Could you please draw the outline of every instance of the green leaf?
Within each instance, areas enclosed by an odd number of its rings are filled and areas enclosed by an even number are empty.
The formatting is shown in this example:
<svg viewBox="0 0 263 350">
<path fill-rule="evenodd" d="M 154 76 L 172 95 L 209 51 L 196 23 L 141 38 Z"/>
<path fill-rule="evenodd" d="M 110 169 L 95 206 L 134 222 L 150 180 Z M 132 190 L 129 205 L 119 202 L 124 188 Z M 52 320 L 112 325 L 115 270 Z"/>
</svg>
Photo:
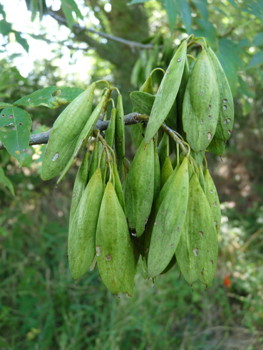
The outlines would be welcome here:
<svg viewBox="0 0 263 350">
<path fill-rule="evenodd" d="M 36 107 L 40 106 L 44 106 L 53 109 L 57 108 L 61 105 L 70 103 L 79 95 L 84 91 L 83 89 L 74 87 L 73 88 L 69 87 L 63 87 L 59 88 L 59 87 L 52 86 L 47 88 L 41 89 L 36 91 L 31 94 L 27 95 L 20 99 L 15 102 L 14 105 L 21 106 Z"/>
<path fill-rule="evenodd" d="M 235 1 L 236 0 L 228 0 L 228 1 L 234 8 L 238 9 L 238 7 Z"/>
<path fill-rule="evenodd" d="M 244 47 L 251 46 L 250 42 L 248 38 L 244 38 L 246 39 L 243 39 L 239 42 L 237 46 L 240 48 Z"/>
<path fill-rule="evenodd" d="M 0 32 L 2 35 L 6 35 L 10 33 L 12 30 L 12 24 L 3 19 L 4 20 L 0 20 Z"/>
<path fill-rule="evenodd" d="M 231 90 L 233 96 L 237 95 L 236 94 L 237 86 L 237 69 L 235 64 L 231 61 L 231 57 L 228 56 L 223 54 L 222 52 L 218 52 L 220 53 L 217 55 L 220 62 L 227 77 Z"/>
<path fill-rule="evenodd" d="M 169 24 L 171 32 L 173 31 L 175 24 L 177 15 L 177 11 L 174 0 L 164 0 L 164 6 L 167 12 Z"/>
<path fill-rule="evenodd" d="M 0 168 L 0 185 L 2 185 L 8 188 L 10 192 L 11 192 L 13 196 L 15 195 L 14 188 L 10 180 L 5 176 L 4 171 L 1 166 Z"/>
<path fill-rule="evenodd" d="M 12 156 L 18 160 L 21 167 L 28 151 L 32 121 L 28 113 L 19 108 L 11 106 L 4 109 L 1 114 L 0 119 L 0 139 L 7 150 Z"/>
<path fill-rule="evenodd" d="M 206 20 L 207 22 L 208 17 L 207 0 L 192 0 L 192 2 L 193 2 L 200 12 L 205 22 Z"/>
<path fill-rule="evenodd" d="M 213 25 L 209 22 L 207 20 L 207 22 L 201 19 L 197 19 L 194 21 L 196 21 L 201 28 L 200 28 L 196 30 L 192 30 L 193 34 L 197 37 L 201 36 L 206 38 L 213 49 L 217 48 L 216 47 L 217 37 L 217 32 Z"/>
<path fill-rule="evenodd" d="M 26 52 L 29 52 L 29 46 L 27 40 L 23 38 L 19 32 L 15 32 L 15 37 L 17 42 L 24 48 Z"/>
<path fill-rule="evenodd" d="M 248 64 L 247 69 L 248 69 L 255 66 L 260 64 L 263 63 L 263 51 L 260 51 L 256 53 L 251 59 Z"/>
<path fill-rule="evenodd" d="M 180 17 L 182 21 L 186 28 L 187 33 L 190 34 L 191 32 L 192 19 L 191 14 L 191 10 L 189 5 L 187 1 L 183 0 L 177 0 L 177 6 L 179 14 Z"/>
<path fill-rule="evenodd" d="M 128 6 L 140 3 L 144 3 L 150 1 L 148 0 L 133 0 L 127 4 Z"/>
<path fill-rule="evenodd" d="M 1 102 L 0 103 L 0 109 L 2 109 L 6 107 L 11 106 L 9 103 Z"/>
<path fill-rule="evenodd" d="M 248 84 L 242 79 L 241 75 L 238 76 L 238 80 L 240 87 L 240 91 L 242 94 L 252 98 L 255 98 L 255 95 L 251 90 Z"/>
<path fill-rule="evenodd" d="M 254 46 L 259 46 L 263 44 L 263 32 L 259 33 L 254 37 L 252 44 Z"/>
<path fill-rule="evenodd" d="M 83 20 L 83 17 L 77 5 L 74 0 L 62 0 L 62 1 L 61 5 L 67 21 L 68 25 L 69 28 L 72 29 L 72 27 L 74 20 L 72 13 L 73 12 L 75 12 L 76 16 L 81 19 Z"/>
</svg>

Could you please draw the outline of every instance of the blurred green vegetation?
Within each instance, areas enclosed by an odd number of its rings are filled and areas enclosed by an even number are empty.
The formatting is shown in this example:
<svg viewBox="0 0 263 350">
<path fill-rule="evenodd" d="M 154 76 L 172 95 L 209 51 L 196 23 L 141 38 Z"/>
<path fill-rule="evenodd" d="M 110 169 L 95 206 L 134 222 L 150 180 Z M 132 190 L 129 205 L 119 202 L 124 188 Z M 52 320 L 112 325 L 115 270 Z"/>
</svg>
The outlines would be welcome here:
<svg viewBox="0 0 263 350">
<path fill-rule="evenodd" d="M 4 151 L 0 151 L 0 164 L 14 185 L 16 197 L 12 196 L 4 186 L 0 191 L 0 349 L 7 350 L 93 349 L 97 350 L 140 349 L 150 350 L 169 349 L 189 350 L 193 349 L 246 350 L 261 350 L 263 346 L 263 185 L 262 159 L 263 155 L 262 82 L 262 9 L 260 1 L 178 1 L 177 16 L 171 33 L 172 16 L 167 17 L 167 12 L 161 2 L 153 1 L 127 6 L 127 0 L 101 1 L 86 0 L 79 3 L 87 26 L 106 33 L 137 42 L 166 45 L 155 61 L 151 59 L 151 65 L 159 64 L 165 67 L 179 39 L 191 33 L 206 36 L 223 61 L 235 96 L 235 122 L 233 135 L 228 143 L 221 162 L 219 158 L 212 155 L 208 156 L 209 167 L 217 186 L 222 206 L 222 228 L 218 238 L 220 251 L 216 276 L 212 286 L 206 292 L 201 284 L 194 284 L 194 293 L 180 275 L 176 266 L 166 275 L 158 277 L 152 289 L 152 282 L 143 280 L 139 268 L 136 276 L 134 293 L 131 299 L 124 294 L 118 298 L 107 291 L 100 278 L 97 270 L 88 273 L 75 285 L 69 273 L 67 261 L 67 243 L 68 221 L 72 187 L 77 169 L 75 164 L 63 182 L 56 188 L 54 180 L 43 183 L 40 179 L 39 171 L 45 146 L 32 147 L 22 169 L 18 167 L 18 163 Z M 8 57 L 8 46 L 12 38 L 12 26 L 0 27 L 3 35 L 3 45 L 1 49 L 0 96 L 3 102 L 12 102 L 38 89 L 53 85 L 61 85 L 85 87 L 86 81 L 75 74 L 67 74 L 70 67 L 78 64 L 79 57 L 88 57 L 92 62 L 82 73 L 92 81 L 104 77 L 121 89 L 124 95 L 126 112 L 131 112 L 128 95 L 132 88 L 131 75 L 137 60 L 142 61 L 137 77 L 137 85 L 144 79 L 153 51 L 134 48 L 79 31 L 74 26 L 64 42 L 79 48 L 83 43 L 93 48 L 78 56 L 74 54 L 79 50 L 69 49 L 69 62 L 66 70 L 60 67 L 65 51 L 61 50 L 62 45 L 52 46 L 53 58 L 35 61 L 33 70 L 26 78 L 21 75 L 15 63 L 21 52 Z M 27 109 L 33 120 L 32 132 L 39 132 L 49 128 L 62 109 L 50 110 L 42 107 Z M 43 21 L 39 24 L 43 38 L 55 40 L 60 27 L 52 33 Z M 22 32 L 15 39 L 26 49 L 30 36 Z M 131 158 L 135 150 L 131 143 L 127 127 L 127 153 Z M 37 22 L 38 7 L 30 7 Z M 111 11 L 105 10 L 105 3 L 111 4 Z M 28 0 L 29 5 L 42 3 Z M 60 9 L 52 11 L 64 16 Z"/>
</svg>

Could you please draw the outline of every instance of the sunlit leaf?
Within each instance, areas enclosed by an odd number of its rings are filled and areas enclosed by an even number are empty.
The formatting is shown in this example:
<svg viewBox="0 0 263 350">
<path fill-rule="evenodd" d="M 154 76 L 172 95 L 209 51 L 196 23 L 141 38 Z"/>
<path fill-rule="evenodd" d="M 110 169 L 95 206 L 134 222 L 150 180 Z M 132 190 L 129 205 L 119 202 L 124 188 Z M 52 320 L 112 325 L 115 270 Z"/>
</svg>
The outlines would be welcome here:
<svg viewBox="0 0 263 350">
<path fill-rule="evenodd" d="M 192 0 L 192 1 L 198 9 L 200 12 L 204 20 L 207 21 L 208 17 L 207 0 Z"/>
<path fill-rule="evenodd" d="M 176 1 L 177 5 L 178 13 L 182 21 L 186 28 L 188 34 L 190 34 L 191 30 L 192 23 L 191 10 L 189 5 L 187 1 L 183 0 L 178 0 Z"/>
<path fill-rule="evenodd" d="M 261 46 L 259 45 L 263 44 L 263 32 L 259 33 L 254 37 L 252 44 L 254 46 Z"/>
<path fill-rule="evenodd" d="M 26 51 L 28 52 L 29 50 L 29 46 L 27 40 L 23 38 L 19 32 L 15 32 L 15 36 L 16 40 L 25 50 Z"/>
<path fill-rule="evenodd" d="M 0 20 L 0 32 L 2 35 L 6 35 L 11 32 L 12 28 L 12 24 L 8 22 L 4 19 Z"/>
<path fill-rule="evenodd" d="M 62 0 L 61 3 L 62 8 L 66 18 L 68 25 L 68 26 L 71 30 L 73 25 L 74 20 L 72 12 L 75 12 L 76 16 L 81 19 L 83 20 L 83 17 L 77 5 L 74 0 Z"/>
<path fill-rule="evenodd" d="M 11 155 L 18 160 L 21 167 L 28 151 L 32 121 L 28 113 L 21 109 L 16 107 L 11 106 L 4 109 L 0 114 L 0 139 L 4 146 Z"/>
<path fill-rule="evenodd" d="M 46 88 L 36 91 L 29 95 L 25 96 L 14 103 L 14 105 L 21 106 L 35 107 L 40 106 L 44 106 L 53 109 L 58 108 L 60 105 L 67 104 L 73 101 L 78 95 L 84 91 L 83 89 L 74 87 L 73 88 L 69 87 L 62 87 L 60 88 L 53 86 Z"/>
<path fill-rule="evenodd" d="M 262 63 L 263 63 L 263 51 L 260 51 L 256 53 L 251 59 L 248 64 L 247 69 L 253 67 Z"/>
<path fill-rule="evenodd" d="M 8 188 L 9 190 L 12 194 L 13 195 L 15 195 L 14 188 L 11 182 L 8 178 L 4 173 L 4 171 L 1 166 L 0 169 L 0 185 L 2 185 Z"/>
</svg>

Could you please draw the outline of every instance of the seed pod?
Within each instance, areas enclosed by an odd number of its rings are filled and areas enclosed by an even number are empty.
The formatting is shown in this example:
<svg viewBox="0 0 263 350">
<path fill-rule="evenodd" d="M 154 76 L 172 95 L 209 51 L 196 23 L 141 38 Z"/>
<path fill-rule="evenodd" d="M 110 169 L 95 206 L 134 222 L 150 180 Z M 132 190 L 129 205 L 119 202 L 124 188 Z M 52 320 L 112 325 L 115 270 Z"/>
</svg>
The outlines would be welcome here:
<svg viewBox="0 0 263 350">
<path fill-rule="evenodd" d="M 213 220 L 211 220 L 209 235 L 208 240 L 207 251 L 204 264 L 201 273 L 198 278 L 200 282 L 208 286 L 212 282 L 216 269 L 218 253 L 218 244 L 216 231 L 213 222 Z"/>
<path fill-rule="evenodd" d="M 232 132 L 234 120 L 234 106 L 233 99 L 230 87 L 227 78 L 221 65 L 218 59 L 213 50 L 209 47 L 207 54 L 210 61 L 214 69 L 219 90 L 219 116 L 215 134 L 216 138 L 223 141 L 227 141 L 230 137 Z"/>
<path fill-rule="evenodd" d="M 158 151 L 160 163 L 161 170 L 163 167 L 164 163 L 167 156 L 167 149 L 169 149 L 168 143 L 169 141 L 169 136 L 165 133 L 164 133 L 162 138 L 158 146 Z"/>
<path fill-rule="evenodd" d="M 214 136 L 210 144 L 208 145 L 207 150 L 212 153 L 219 156 L 222 155 L 225 149 L 225 142 L 219 139 L 215 136 Z"/>
<path fill-rule="evenodd" d="M 206 151 L 205 150 L 200 152 L 195 152 L 192 150 L 191 149 L 191 153 L 190 153 L 193 158 L 194 159 L 197 166 L 199 167 L 203 161 L 204 156 Z M 209 144 L 208 148 L 210 146 Z"/>
<path fill-rule="evenodd" d="M 154 144 L 154 200 L 156 199 L 160 191 L 161 187 L 161 174 L 159 158 L 158 154 L 158 150 L 156 146 Z"/>
<path fill-rule="evenodd" d="M 165 274 L 172 269 L 172 268 L 176 263 L 176 259 L 174 254 L 170 262 L 165 269 L 161 274 L 161 275 Z"/>
<path fill-rule="evenodd" d="M 102 146 L 101 142 L 97 139 L 95 139 L 94 144 L 94 148 L 92 154 L 92 156 L 90 164 L 89 179 L 91 179 L 91 178 L 95 172 L 98 167 L 100 155 L 102 150 Z"/>
<path fill-rule="evenodd" d="M 106 188 L 101 205 L 98 223 L 96 238 L 97 262 L 101 277 L 108 290 L 115 294 L 116 294 L 120 291 L 132 295 L 135 271 L 135 265 L 133 251 L 127 223 L 126 218 L 118 199 L 114 188 L 111 182 L 108 182 Z"/>
<path fill-rule="evenodd" d="M 203 169 L 203 165 L 201 164 L 198 169 L 199 169 L 199 182 L 201 186 L 201 187 L 206 195 L 205 188 L 205 183 Z"/>
<path fill-rule="evenodd" d="M 125 198 L 126 212 L 130 228 L 134 228 L 138 237 L 142 235 L 147 220 L 150 214 L 153 201 L 154 191 L 154 145 L 152 139 L 149 144 L 145 145 L 144 140 L 143 140 L 134 158 L 127 176 L 125 191 Z"/>
<path fill-rule="evenodd" d="M 140 91 L 134 91 L 129 94 L 134 110 L 135 111 L 142 114 L 150 115 L 151 111 L 155 98 L 155 96 L 146 92 Z"/>
<path fill-rule="evenodd" d="M 152 108 L 151 115 L 146 130 L 145 138 L 145 142 L 148 143 L 152 137 L 156 134 L 162 123 L 163 123 L 171 109 L 175 101 L 178 92 L 182 77 L 186 58 L 187 48 L 187 43 L 185 39 L 181 44 L 171 61 L 164 76 L 160 85 Z"/>
<path fill-rule="evenodd" d="M 145 133 L 145 125 L 141 123 L 138 123 L 130 126 L 132 140 L 135 146 L 135 147 L 139 148 Z M 140 91 L 140 92 L 147 93 L 153 95 L 153 93 L 152 80 L 151 75 L 149 75 L 144 84 L 141 86 Z M 138 108 L 137 110 L 138 104 L 136 104 L 137 107 L 134 106 L 133 111 L 133 112 L 137 112 L 142 113 Z M 155 100 L 155 97 L 153 96 L 154 98 Z"/>
<path fill-rule="evenodd" d="M 211 231 L 211 212 L 205 195 L 200 185 L 199 180 L 196 174 L 193 174 L 189 186 L 189 197 L 186 217 L 182 231 L 181 238 L 176 250 L 175 255 L 182 274 L 188 283 L 191 284 L 197 280 L 204 265 L 207 251 L 208 242 L 208 238 Z"/>
<path fill-rule="evenodd" d="M 170 183 L 172 183 L 175 181 L 174 178 L 176 175 L 177 171 L 180 167 L 176 167 L 173 171 L 173 173 L 166 182 L 162 188 L 156 199 L 153 203 L 152 210 L 146 225 L 144 235 L 144 253 L 146 261 L 147 263 L 148 259 L 148 255 L 151 239 L 152 233 L 156 220 L 156 216 L 163 200 L 166 196 L 167 194 L 170 190 Z"/>
<path fill-rule="evenodd" d="M 117 103 L 116 124 L 115 142 L 115 146 L 117 158 L 117 162 L 118 172 L 121 179 L 122 174 L 123 158 L 124 160 L 125 152 L 125 135 L 124 116 L 124 112 L 123 108 L 122 95 L 118 95 Z"/>
<path fill-rule="evenodd" d="M 116 119 L 116 108 L 112 108 L 110 121 L 108 127 L 105 132 L 105 140 L 110 147 L 112 148 L 114 144 L 115 133 Z"/>
<path fill-rule="evenodd" d="M 169 156 L 167 156 L 165 160 L 164 164 L 161 171 L 161 187 L 163 187 L 166 182 L 173 172 L 173 169 L 171 161 Z"/>
<path fill-rule="evenodd" d="M 205 169 L 204 173 L 204 177 L 205 191 L 206 197 L 211 210 L 214 223 L 217 233 L 219 232 L 221 223 L 221 214 L 220 203 L 216 187 L 208 169 Z"/>
<path fill-rule="evenodd" d="M 115 190 L 119 201 L 122 208 L 124 212 L 124 215 L 126 212 L 125 205 L 124 196 L 121 183 L 118 172 L 116 164 L 113 164 L 113 172 L 114 178 Z"/>
<path fill-rule="evenodd" d="M 189 64 L 188 63 L 188 59 L 186 58 L 183 74 L 176 101 L 177 107 L 177 118 L 178 132 L 182 135 L 185 140 L 186 138 L 186 136 L 183 130 L 182 116 L 183 108 L 183 102 L 185 91 L 190 74 Z"/>
<path fill-rule="evenodd" d="M 114 144 L 115 137 L 116 123 L 116 108 L 112 108 L 110 121 L 108 127 L 105 132 L 105 140 L 110 147 L 113 148 Z M 104 177 L 105 172 L 106 160 L 106 154 L 104 151 L 101 157 L 101 161 L 100 165 L 103 177 Z"/>
<path fill-rule="evenodd" d="M 175 175 L 170 177 L 171 181 L 165 183 L 169 185 L 167 193 L 160 205 L 155 221 L 150 243 L 148 259 L 148 268 L 149 276 L 154 277 L 163 272 L 170 262 L 179 242 L 187 208 L 189 186 L 188 165 L 188 158 L 185 158 Z"/>
<path fill-rule="evenodd" d="M 70 213 L 69 226 L 73 219 L 74 215 L 87 183 L 88 178 L 89 162 L 89 157 L 90 153 L 87 151 L 84 156 L 81 164 L 78 170 L 75 180 L 72 195 Z"/>
<path fill-rule="evenodd" d="M 95 239 L 97 223 L 103 194 L 103 186 L 101 174 L 101 170 L 97 169 L 93 176 L 86 187 L 78 206 L 69 228 L 68 247 L 68 254 L 69 266 L 72 277 L 76 280 L 80 278 L 88 269 L 91 265 L 94 259 L 96 251 L 95 244 Z"/>
<path fill-rule="evenodd" d="M 45 153 L 42 161 L 41 178 L 44 180 L 48 180 L 56 176 L 64 169 L 72 155 L 79 135 L 91 113 L 93 100 L 94 90 L 96 86 L 96 83 L 92 83 L 87 90 L 86 90 L 73 100 L 63 111 L 56 120 L 53 126 Z"/>
<path fill-rule="evenodd" d="M 210 61 L 205 50 L 203 49 L 198 58 L 193 68 L 185 90 L 183 105 L 183 128 L 186 134 L 187 140 L 191 147 L 195 152 L 204 151 L 211 141 L 215 133 L 219 112 L 218 108 L 219 102 L 219 93 L 215 73 Z"/>
<path fill-rule="evenodd" d="M 87 140 L 91 135 L 98 119 L 100 115 L 105 102 L 107 101 L 108 97 L 108 89 L 105 89 L 104 93 L 99 103 L 93 111 L 86 123 L 77 140 L 74 151 L 69 160 L 67 164 L 59 178 L 57 182 L 58 183 L 60 182 L 70 167 L 80 151 L 87 141 Z"/>
</svg>

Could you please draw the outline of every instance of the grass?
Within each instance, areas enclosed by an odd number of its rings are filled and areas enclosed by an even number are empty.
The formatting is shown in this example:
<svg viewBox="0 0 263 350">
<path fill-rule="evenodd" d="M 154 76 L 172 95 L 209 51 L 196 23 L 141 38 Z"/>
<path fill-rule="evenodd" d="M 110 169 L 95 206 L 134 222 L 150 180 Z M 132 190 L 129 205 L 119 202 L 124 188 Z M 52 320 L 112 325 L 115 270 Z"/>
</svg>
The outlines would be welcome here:
<svg viewBox="0 0 263 350">
<path fill-rule="evenodd" d="M 244 253 L 240 248 L 259 227 L 262 210 L 257 207 L 246 215 L 241 216 L 232 209 L 225 208 L 223 214 L 230 219 L 223 224 L 220 236 L 220 254 L 217 274 L 212 286 L 206 291 L 202 284 L 194 284 L 194 292 L 179 274 L 177 265 L 169 273 L 158 278 L 152 289 L 152 282 L 143 279 L 139 267 L 136 275 L 133 297 L 122 295 L 118 298 L 107 291 L 101 280 L 97 270 L 86 273 L 76 287 L 69 273 L 67 261 L 67 231 L 70 196 L 67 183 L 54 192 L 52 181 L 49 187 L 42 187 L 39 177 L 17 178 L 21 188 L 14 199 L 9 199 L 6 194 L 2 199 L 0 223 L 0 349 L 5 350 L 127 350 L 172 350 L 211 349 L 228 350 L 232 349 L 249 350 L 263 349 L 263 312 L 261 287 L 263 282 L 262 261 L 262 245 L 252 241 Z M 231 273 L 232 286 L 228 289 L 223 284 L 224 277 L 227 272 Z"/>
</svg>

